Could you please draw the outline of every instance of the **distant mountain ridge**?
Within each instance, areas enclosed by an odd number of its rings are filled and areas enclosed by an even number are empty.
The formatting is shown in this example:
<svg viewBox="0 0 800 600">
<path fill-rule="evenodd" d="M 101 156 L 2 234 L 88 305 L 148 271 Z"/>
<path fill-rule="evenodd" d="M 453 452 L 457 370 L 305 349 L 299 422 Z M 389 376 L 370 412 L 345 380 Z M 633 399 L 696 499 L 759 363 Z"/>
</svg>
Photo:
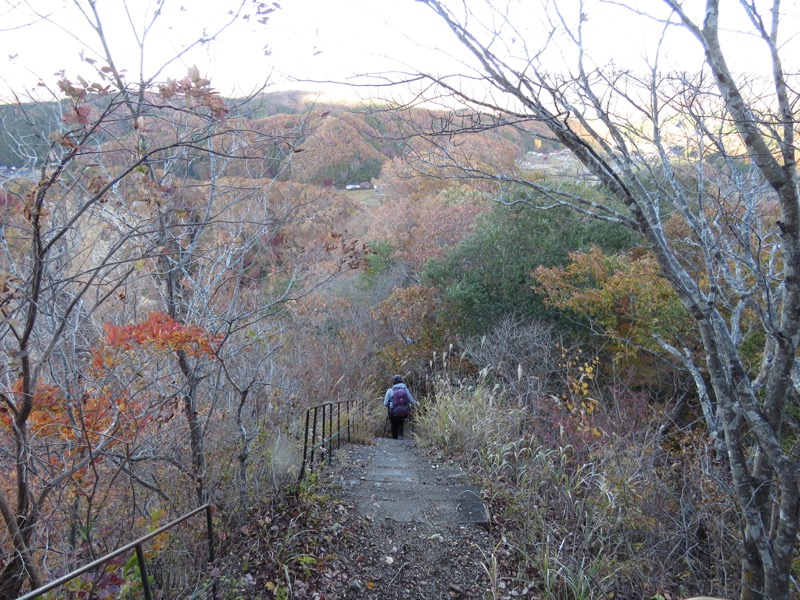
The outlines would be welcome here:
<svg viewBox="0 0 800 600">
<path fill-rule="evenodd" d="M 228 132 L 224 135 L 233 136 L 235 131 L 256 133 L 272 142 L 261 142 L 258 151 L 265 161 L 284 158 L 292 152 L 293 168 L 289 171 L 267 170 L 267 175 L 304 183 L 344 188 L 348 185 L 358 185 L 377 179 L 384 164 L 407 150 L 423 123 L 427 126 L 433 121 L 441 121 L 443 137 L 466 134 L 457 132 L 456 122 L 467 128 L 470 135 L 482 136 L 491 147 L 492 140 L 521 156 L 529 150 L 542 150 L 542 142 L 531 135 L 540 130 L 535 123 L 522 121 L 500 129 L 480 123 L 481 119 L 469 114 L 415 109 L 394 112 L 385 107 L 322 102 L 315 94 L 303 91 L 267 92 L 247 99 L 226 98 Z M 70 122 L 70 100 L 0 105 L 0 169 L 6 177 L 22 168 L 28 172 L 44 164 L 53 136 L 77 126 Z M 134 135 L 134 126 L 127 118 L 109 119 L 106 113 L 104 126 L 92 135 L 92 146 L 105 151 L 109 164 L 113 164 L 115 152 Z M 95 116 L 113 111 L 114 94 L 96 96 L 86 102 Z M 167 102 L 183 102 L 181 98 L 166 100 L 153 95 L 152 109 L 154 113 Z M 199 179 L 205 178 L 201 160 L 186 175 Z M 156 138 L 162 133 L 155 124 L 149 134 Z M 288 148 L 286 141 L 290 136 L 293 141 Z"/>
</svg>

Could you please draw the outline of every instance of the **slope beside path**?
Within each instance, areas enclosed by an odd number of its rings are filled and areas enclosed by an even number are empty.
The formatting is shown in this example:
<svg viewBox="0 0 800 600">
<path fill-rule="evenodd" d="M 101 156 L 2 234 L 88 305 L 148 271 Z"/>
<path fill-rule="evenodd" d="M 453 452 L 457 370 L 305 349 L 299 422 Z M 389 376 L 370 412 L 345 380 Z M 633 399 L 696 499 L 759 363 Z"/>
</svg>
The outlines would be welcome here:
<svg viewBox="0 0 800 600">
<path fill-rule="evenodd" d="M 351 519 L 358 521 L 357 534 L 338 550 L 340 562 L 347 570 L 348 584 L 342 592 L 342 598 L 397 599 L 483 599 L 489 581 L 484 566 L 490 559 L 487 529 L 488 515 L 481 499 L 480 489 L 471 483 L 465 473 L 452 464 L 444 464 L 428 456 L 411 441 L 377 438 L 373 444 L 364 446 L 347 446 L 338 451 L 331 474 Z"/>
</svg>

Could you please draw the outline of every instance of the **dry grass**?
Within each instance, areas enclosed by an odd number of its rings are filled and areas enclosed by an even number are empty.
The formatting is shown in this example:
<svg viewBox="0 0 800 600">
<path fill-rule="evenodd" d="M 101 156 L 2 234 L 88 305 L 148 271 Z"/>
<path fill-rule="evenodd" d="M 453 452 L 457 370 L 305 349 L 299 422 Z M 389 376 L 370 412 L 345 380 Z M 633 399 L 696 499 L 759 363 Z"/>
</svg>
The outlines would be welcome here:
<svg viewBox="0 0 800 600">
<path fill-rule="evenodd" d="M 527 591 L 545 599 L 653 598 L 708 594 L 732 597 L 736 595 L 735 523 L 731 522 L 730 504 L 721 492 L 721 475 L 705 460 L 701 437 L 683 437 L 691 447 L 680 449 L 680 466 L 672 448 L 646 425 L 619 429 L 587 443 L 583 437 L 580 451 L 570 443 L 570 431 L 561 431 L 555 444 L 552 424 L 535 415 L 536 406 L 518 404 L 505 396 L 497 386 L 445 383 L 452 378 L 443 378 L 420 415 L 419 443 L 440 448 L 449 455 L 461 457 L 481 480 L 493 514 L 498 546 L 485 563 L 499 586 L 502 582 L 506 593 Z"/>
</svg>

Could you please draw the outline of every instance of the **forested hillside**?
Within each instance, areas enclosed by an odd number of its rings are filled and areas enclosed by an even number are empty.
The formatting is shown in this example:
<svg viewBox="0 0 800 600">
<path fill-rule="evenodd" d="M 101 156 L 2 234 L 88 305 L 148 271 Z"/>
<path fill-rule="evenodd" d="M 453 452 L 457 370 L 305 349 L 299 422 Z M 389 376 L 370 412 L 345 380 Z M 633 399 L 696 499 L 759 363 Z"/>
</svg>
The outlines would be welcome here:
<svg viewBox="0 0 800 600">
<path fill-rule="evenodd" d="M 627 598 L 638 588 L 667 593 L 693 581 L 696 590 L 719 585 L 735 558 L 732 543 L 711 542 L 735 537 L 722 488 L 716 489 L 704 457 L 713 453 L 689 374 L 653 342 L 655 333 L 675 343 L 696 344 L 684 310 L 659 274 L 641 240 L 624 227 L 579 217 L 561 207 L 540 213 L 525 206 L 523 190 L 501 192 L 495 182 L 465 179 L 457 166 L 440 163 L 443 147 L 416 134 L 453 116 L 422 111 L 388 119 L 374 107 L 315 104 L 301 94 L 264 95 L 242 102 L 218 98 L 199 81 L 192 84 L 201 102 L 187 111 L 185 98 L 167 89 L 131 104 L 125 92 L 96 96 L 70 83 L 62 104 L 5 106 L 5 117 L 25 116 L 6 129 L 4 150 L 19 169 L 4 179 L 4 456 L 26 457 L 4 475 L 5 503 L 26 515 L 23 538 L 7 530 L 3 582 L 6 590 L 48 580 L 208 500 L 220 506 L 218 526 L 227 539 L 254 510 L 279 519 L 283 499 L 296 480 L 304 407 L 336 399 L 380 397 L 388 373 L 403 372 L 425 404 L 423 440 L 467 462 L 489 487 L 493 513 L 514 550 L 502 558 L 504 572 L 535 581 L 552 567 L 531 560 L 540 536 L 570 530 L 574 547 L 559 559 L 589 564 L 608 590 Z M 567 161 L 537 125 L 515 125 L 451 136 L 447 154 L 605 199 L 576 162 Z M 153 550 L 161 593 L 169 596 L 207 581 L 178 550 L 185 541 L 173 536 Z M 119 574 L 81 578 L 77 588 L 116 589 Z M 122 588 L 137 588 L 133 570 L 123 571 Z M 681 560 L 665 560 L 681 547 L 687 548 Z M 42 146 L 12 141 L 42 139 Z"/>
<path fill-rule="evenodd" d="M 775 124 L 790 119 L 791 101 L 750 129 L 752 115 L 706 81 L 645 84 L 619 72 L 600 83 L 582 73 L 573 80 L 550 79 L 525 65 L 511 77 L 492 50 L 493 36 L 482 44 L 438 0 L 427 0 L 482 63 L 498 97 L 478 97 L 451 111 L 441 97 L 468 98 L 429 75 L 444 90 L 430 102 L 334 104 L 303 92 L 259 93 L 246 98 L 223 98 L 194 67 L 181 79 L 128 81 L 109 56 L 93 81 L 61 76 L 50 101 L 0 105 L 0 460 L 0 513 L 0 598 L 15 598 L 205 503 L 212 503 L 219 556 L 210 566 L 198 523 L 161 535 L 146 549 L 158 597 L 237 597 L 286 599 L 316 587 L 336 560 L 322 514 L 334 510 L 314 471 L 298 484 L 307 407 L 340 400 L 364 400 L 374 411 L 360 442 L 381 431 L 385 414 L 380 402 L 391 374 L 401 373 L 421 403 L 416 442 L 466 466 L 483 487 L 491 516 L 486 597 L 673 599 L 693 595 L 783 599 L 798 594 L 798 340 L 800 219 L 791 125 L 779 136 Z M 129 597 L 142 591 L 140 572 L 128 558 L 104 572 L 81 575 L 68 589 L 86 597 Z M 271 550 L 255 557 L 246 540 L 257 535 Z M 630 111 L 610 115 L 605 93 Z M 628 93 L 644 84 L 649 107 Z"/>
<path fill-rule="evenodd" d="M 222 534 L 261 504 L 279 502 L 296 481 L 303 408 L 335 399 L 376 397 L 388 373 L 408 370 L 423 394 L 430 354 L 458 338 L 462 320 L 449 318 L 436 283 L 421 283 L 430 260 L 441 260 L 477 230 L 480 215 L 505 220 L 489 201 L 491 190 L 447 179 L 432 163 L 422 170 L 404 159 L 412 148 L 427 154 L 430 146 L 414 132 L 449 116 L 420 110 L 409 123 L 378 120 L 374 107 L 324 106 L 300 94 L 265 95 L 242 100 L 220 98 L 195 72 L 183 80 L 136 96 L 127 88 L 100 90 L 85 83 L 61 80 L 62 102 L 4 105 L 2 264 L 2 449 L 8 468 L 3 471 L 2 504 L 6 522 L 0 583 L 3 597 L 13 597 L 24 587 L 36 587 L 206 501 L 216 504 Z M 516 127 L 453 140 L 453 147 L 477 157 L 503 157 L 510 169 L 536 143 L 529 131 Z M 156 546 L 158 579 L 165 597 L 206 583 L 206 571 L 194 569 L 195 554 L 183 556 L 179 537 Z M 75 590 L 137 588 L 133 569 L 86 576 L 71 584 Z M 534 293 L 521 286 L 518 303 Z"/>
</svg>

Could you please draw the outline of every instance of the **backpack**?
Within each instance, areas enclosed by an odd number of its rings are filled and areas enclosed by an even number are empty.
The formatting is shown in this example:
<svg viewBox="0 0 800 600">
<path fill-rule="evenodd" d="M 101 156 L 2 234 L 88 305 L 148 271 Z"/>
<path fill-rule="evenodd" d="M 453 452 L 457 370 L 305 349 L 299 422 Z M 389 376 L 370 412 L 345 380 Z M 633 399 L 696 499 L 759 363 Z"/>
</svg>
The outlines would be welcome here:
<svg viewBox="0 0 800 600">
<path fill-rule="evenodd" d="M 392 417 L 408 417 L 409 413 L 409 405 L 408 394 L 405 388 L 401 387 L 393 387 L 393 395 L 390 412 Z"/>
</svg>

